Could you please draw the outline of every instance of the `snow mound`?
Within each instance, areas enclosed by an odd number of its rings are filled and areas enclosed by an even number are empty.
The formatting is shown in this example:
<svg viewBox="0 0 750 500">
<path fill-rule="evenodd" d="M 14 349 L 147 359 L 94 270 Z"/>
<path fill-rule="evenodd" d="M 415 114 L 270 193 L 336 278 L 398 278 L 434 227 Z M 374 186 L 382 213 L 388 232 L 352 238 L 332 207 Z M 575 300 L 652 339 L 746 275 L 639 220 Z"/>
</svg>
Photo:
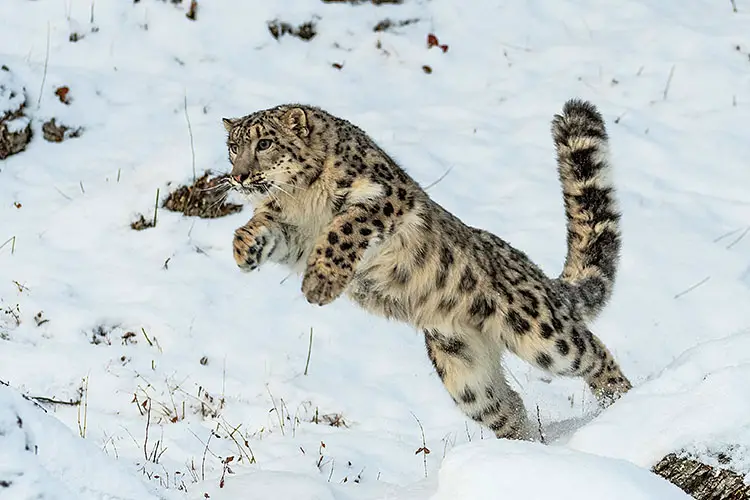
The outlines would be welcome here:
<svg viewBox="0 0 750 500">
<path fill-rule="evenodd" d="M 20 396 L 17 392 L 0 384 L 0 498 L 8 499 L 83 500 L 147 499 L 160 497 L 151 493 L 146 485 L 124 466 L 107 457 L 89 441 L 77 437 L 63 424 Z"/>
<path fill-rule="evenodd" d="M 430 500 L 451 500 L 459 498 L 469 498 L 476 500 L 506 498 L 573 500 L 598 500 L 604 498 L 608 500 L 674 500 L 691 498 L 677 487 L 644 469 L 622 460 L 610 459 L 558 447 L 532 443 L 503 441 L 484 441 L 458 447 L 445 459 L 440 470 L 438 490 Z"/>
<path fill-rule="evenodd" d="M 745 381 L 750 380 L 750 331 L 743 331 L 722 339 L 706 342 L 686 351 L 652 380 L 635 389 L 620 401 L 590 423 L 573 434 L 567 442 L 567 446 L 586 452 L 625 459 L 642 466 L 651 466 L 669 452 L 685 449 L 692 452 L 703 460 L 710 459 L 710 451 L 700 451 L 705 443 L 712 443 L 711 448 L 720 449 L 731 458 L 732 468 L 743 474 L 750 472 L 749 459 L 743 452 L 750 441 L 750 428 L 747 417 L 750 413 L 750 398 Z"/>
<path fill-rule="evenodd" d="M 0 118 L 3 118 L 3 116 L 17 113 L 24 105 L 26 100 L 24 87 L 10 71 L 8 67 L 2 66 L 0 69 Z"/>
</svg>

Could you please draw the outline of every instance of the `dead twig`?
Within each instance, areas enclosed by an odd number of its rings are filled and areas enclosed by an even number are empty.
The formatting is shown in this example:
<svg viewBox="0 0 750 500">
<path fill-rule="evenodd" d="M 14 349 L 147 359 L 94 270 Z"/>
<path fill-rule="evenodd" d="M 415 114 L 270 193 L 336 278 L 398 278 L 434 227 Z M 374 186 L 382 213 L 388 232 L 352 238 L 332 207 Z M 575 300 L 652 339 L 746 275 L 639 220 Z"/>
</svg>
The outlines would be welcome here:
<svg viewBox="0 0 750 500">
<path fill-rule="evenodd" d="M 154 212 L 153 223 L 153 227 L 156 227 L 157 221 L 158 203 L 159 205 L 160 190 L 158 187 L 156 193 L 156 198 Z"/>
<path fill-rule="evenodd" d="M 686 294 L 702 285 L 708 281 L 709 281 L 710 277 L 709 275 L 702 280 L 683 291 L 675 295 L 673 298 L 676 299 Z"/>
<path fill-rule="evenodd" d="M 13 255 L 15 250 L 15 246 L 16 236 L 13 236 L 7 240 L 1 245 L 0 244 L 0 249 L 1 249 L 9 243 L 11 243 L 11 254 Z"/>
<path fill-rule="evenodd" d="M 311 356 L 311 352 L 313 340 L 313 329 L 311 326 L 310 330 L 309 341 L 307 357 L 304 372 L 304 376 L 308 375 L 308 370 Z"/>
<path fill-rule="evenodd" d="M 741 231 L 742 229 L 743 228 L 738 228 L 723 234 L 719 236 L 713 240 L 713 243 L 717 243 L 723 239 L 728 237 Z"/>
<path fill-rule="evenodd" d="M 663 93 L 663 100 L 666 101 L 668 93 L 670 87 L 674 72 L 675 68 L 675 65 L 672 65 L 669 74 Z"/>
<path fill-rule="evenodd" d="M 151 412 L 152 403 L 150 397 L 147 400 L 147 405 L 146 409 L 147 411 L 146 415 L 145 436 L 143 444 L 144 457 L 147 462 L 149 459 L 148 446 L 149 432 Z"/>
<path fill-rule="evenodd" d="M 47 74 L 49 57 L 50 47 L 50 24 L 48 21 L 47 25 L 46 48 L 45 61 L 44 63 L 43 74 L 37 105 L 37 109 L 39 109 L 43 94 Z"/>
<path fill-rule="evenodd" d="M 536 405 L 536 414 L 538 427 L 538 431 L 540 438 L 540 440 L 542 444 L 547 444 L 546 442 L 546 438 L 543 431 L 540 414 L 540 410 L 539 405 Z"/>
<path fill-rule="evenodd" d="M 272 394 L 268 385 L 266 385 L 266 388 L 273 405 L 273 409 L 269 411 L 275 411 L 277 415 L 279 422 L 280 428 L 282 435 L 285 435 L 284 422 L 283 418 L 283 414 L 280 412 L 275 399 Z"/>
<path fill-rule="evenodd" d="M 73 406 L 77 406 L 81 404 L 81 399 L 75 400 L 59 400 L 42 396 L 30 396 L 30 398 L 35 400 L 41 403 L 46 403 L 51 404 Z"/>
<path fill-rule="evenodd" d="M 87 428 L 87 419 L 88 397 L 88 387 L 89 379 L 87 375 L 82 381 L 81 387 L 79 390 L 82 404 L 78 404 L 78 423 L 79 433 L 82 438 L 86 438 Z"/>
<path fill-rule="evenodd" d="M 742 240 L 750 231 L 750 226 L 748 226 L 739 236 L 725 247 L 726 249 L 730 249 Z"/>
<path fill-rule="evenodd" d="M 47 409 L 43 406 L 37 401 L 35 399 L 20 392 L 18 393 L 26 400 L 32 403 L 37 407 L 41 409 L 44 413 L 48 413 Z M 0 380 L 0 384 L 1 384 L 7 387 L 12 388 L 15 390 L 9 383 L 4 381 L 5 380 Z"/>
<path fill-rule="evenodd" d="M 72 201 L 72 198 L 64 193 L 64 192 L 59 189 L 60 188 L 55 187 L 55 188 L 59 194 L 63 196 L 65 198 L 70 201 Z"/>
<path fill-rule="evenodd" d="M 453 167 L 451 166 L 436 180 L 424 187 L 424 190 L 428 190 L 433 187 L 444 179 L 449 173 L 452 169 Z"/>
<path fill-rule="evenodd" d="M 416 421 L 420 429 L 422 442 L 422 446 L 416 450 L 415 454 L 422 453 L 423 456 L 424 472 L 426 478 L 428 475 L 427 461 L 426 458 L 430 451 L 427 447 L 426 444 L 424 429 L 421 422 L 413 412 L 410 412 Z"/>
<path fill-rule="evenodd" d="M 184 97 L 184 112 L 187 124 L 189 134 L 191 151 L 192 168 L 193 178 L 193 184 L 196 180 L 195 156 L 194 141 L 191 124 L 187 108 L 187 96 L 185 92 Z"/>
</svg>

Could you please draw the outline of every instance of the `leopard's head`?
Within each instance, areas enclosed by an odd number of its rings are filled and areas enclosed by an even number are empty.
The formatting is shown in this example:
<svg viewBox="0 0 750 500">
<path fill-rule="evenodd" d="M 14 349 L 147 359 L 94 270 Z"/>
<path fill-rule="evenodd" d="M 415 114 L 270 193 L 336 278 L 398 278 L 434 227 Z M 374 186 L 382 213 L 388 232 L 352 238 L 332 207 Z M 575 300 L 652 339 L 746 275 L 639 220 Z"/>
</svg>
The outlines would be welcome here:
<svg viewBox="0 0 750 500">
<path fill-rule="evenodd" d="M 229 182 L 233 188 L 243 194 L 253 197 L 294 197 L 294 191 L 307 187 L 311 181 L 319 176 L 322 169 L 322 154 L 316 138 L 318 130 L 316 119 L 311 116 L 312 108 L 295 105 L 286 105 L 256 112 L 238 119 L 223 118 L 224 126 L 228 133 L 227 142 L 229 157 L 232 167 Z"/>
</svg>

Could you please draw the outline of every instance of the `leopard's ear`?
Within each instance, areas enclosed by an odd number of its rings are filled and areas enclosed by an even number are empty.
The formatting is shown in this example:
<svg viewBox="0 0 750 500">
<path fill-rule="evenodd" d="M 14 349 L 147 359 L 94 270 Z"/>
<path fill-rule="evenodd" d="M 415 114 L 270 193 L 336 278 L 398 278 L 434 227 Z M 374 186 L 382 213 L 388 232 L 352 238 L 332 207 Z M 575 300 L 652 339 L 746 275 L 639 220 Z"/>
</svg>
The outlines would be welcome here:
<svg viewBox="0 0 750 500">
<path fill-rule="evenodd" d="M 231 130 L 237 121 L 236 119 L 225 118 L 221 118 L 225 129 L 228 133 Z"/>
<path fill-rule="evenodd" d="M 308 120 L 305 112 L 302 108 L 294 107 L 285 112 L 283 118 L 283 122 L 286 127 L 295 134 L 301 137 L 305 137 L 309 135 Z"/>
</svg>

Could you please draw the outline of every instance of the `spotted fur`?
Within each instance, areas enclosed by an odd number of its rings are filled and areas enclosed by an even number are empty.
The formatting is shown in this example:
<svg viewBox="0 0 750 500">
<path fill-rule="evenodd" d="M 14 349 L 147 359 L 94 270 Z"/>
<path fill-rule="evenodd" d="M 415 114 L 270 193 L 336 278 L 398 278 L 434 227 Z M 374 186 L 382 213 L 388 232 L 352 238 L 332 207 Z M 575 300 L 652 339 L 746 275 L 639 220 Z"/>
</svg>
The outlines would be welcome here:
<svg viewBox="0 0 750 500">
<path fill-rule="evenodd" d="M 632 387 L 611 354 L 587 326 L 612 295 L 620 247 L 619 214 L 608 170 L 607 137 L 603 119 L 592 104 L 572 99 L 553 120 L 552 127 L 568 222 L 568 252 L 562 276 L 550 279 L 523 253 L 492 233 L 468 226 L 440 206 L 361 129 L 316 107 L 297 105 L 283 105 L 224 122 L 228 135 L 232 186 L 249 197 L 256 209 L 251 220 L 235 232 L 234 257 L 241 268 L 251 271 L 268 260 L 284 264 L 303 274 L 302 291 L 310 303 L 324 305 L 345 294 L 369 312 L 408 323 L 424 333 L 427 353 L 449 394 L 468 417 L 490 428 L 499 437 L 532 439 L 532 432 L 520 397 L 509 387 L 500 362 L 505 349 L 551 374 L 583 377 L 604 406 Z"/>
</svg>

